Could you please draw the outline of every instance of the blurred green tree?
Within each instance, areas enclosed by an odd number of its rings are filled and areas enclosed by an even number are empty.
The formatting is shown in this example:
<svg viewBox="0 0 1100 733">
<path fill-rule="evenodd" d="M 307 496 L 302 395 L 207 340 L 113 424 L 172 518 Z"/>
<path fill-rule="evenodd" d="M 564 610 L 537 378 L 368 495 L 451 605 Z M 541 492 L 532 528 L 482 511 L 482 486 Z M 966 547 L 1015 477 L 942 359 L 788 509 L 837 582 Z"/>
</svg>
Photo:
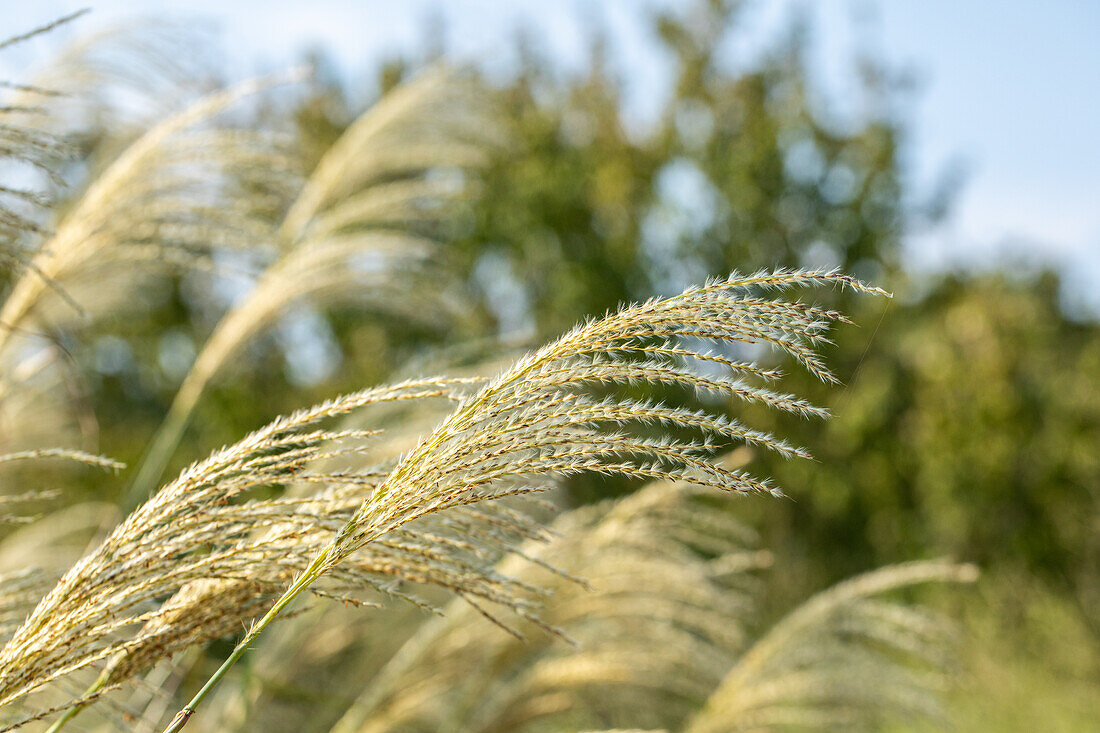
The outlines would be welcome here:
<svg viewBox="0 0 1100 733">
<path fill-rule="evenodd" d="M 657 15 L 653 20 L 655 32 L 674 69 L 674 85 L 654 124 L 646 129 L 630 118 L 602 42 L 595 41 L 586 73 L 565 80 L 529 46 L 520 46 L 521 70 L 501 91 L 516 150 L 485 174 L 482 192 L 461 240 L 473 281 L 506 331 L 525 326 L 540 337 L 557 333 L 585 315 L 603 312 L 619 303 L 673 291 L 715 274 L 780 266 L 837 266 L 876 281 L 897 267 L 898 240 L 905 224 L 898 150 L 903 128 L 886 113 L 843 122 L 829 118 L 814 101 L 805 54 L 806 34 L 799 26 L 751 69 L 728 68 L 721 51 L 737 35 L 739 3 L 712 1 L 694 4 L 688 13 Z M 863 87 L 869 101 L 891 90 L 870 81 Z M 886 110 L 888 103 L 866 105 Z"/>
<path fill-rule="evenodd" d="M 946 277 L 914 303 L 891 304 L 883 315 L 867 311 L 855 319 L 867 328 L 838 330 L 834 362 L 847 387 L 830 398 L 816 387 L 837 418 L 824 425 L 783 426 L 801 432 L 819 463 L 803 466 L 761 458 L 785 486 L 792 487 L 797 500 L 761 513 L 782 546 L 815 555 L 814 563 L 834 568 L 863 567 L 883 559 L 947 552 L 990 567 L 1011 567 L 1073 594 L 1095 631 L 1100 621 L 1100 547 L 1095 526 L 1100 507 L 1100 357 L 1100 326 L 1094 321 L 1076 322 L 1061 312 L 1059 278 L 1050 272 L 1033 277 L 997 273 L 974 277 Z"/>
</svg>

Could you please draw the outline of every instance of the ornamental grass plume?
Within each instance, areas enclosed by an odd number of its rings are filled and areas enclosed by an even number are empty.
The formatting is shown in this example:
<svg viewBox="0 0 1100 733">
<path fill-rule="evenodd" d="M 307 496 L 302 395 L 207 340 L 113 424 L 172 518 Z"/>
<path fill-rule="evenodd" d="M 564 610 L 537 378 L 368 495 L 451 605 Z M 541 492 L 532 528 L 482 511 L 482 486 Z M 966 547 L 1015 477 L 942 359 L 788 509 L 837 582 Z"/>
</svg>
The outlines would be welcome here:
<svg viewBox="0 0 1100 733">
<path fill-rule="evenodd" d="M 370 309 L 418 323 L 429 313 L 435 322 L 456 311 L 446 270 L 440 266 L 441 252 L 433 237 L 455 193 L 452 180 L 440 174 L 483 164 L 497 137 L 483 89 L 459 72 L 437 67 L 390 91 L 349 127 L 320 160 L 286 213 L 277 235 L 278 253 L 245 296 L 223 316 L 203 346 L 181 384 L 165 418 L 148 447 L 127 494 L 128 505 L 136 506 L 155 488 L 208 385 L 254 336 L 298 304 L 353 300 Z"/>
<path fill-rule="evenodd" d="M 234 632 L 244 618 L 263 612 L 284 586 L 334 535 L 385 473 L 367 469 L 352 473 L 319 473 L 306 470 L 353 448 L 349 444 L 372 437 L 373 431 L 312 429 L 315 423 L 386 401 L 447 397 L 453 380 L 438 379 L 404 383 L 353 394 L 281 419 L 188 469 L 112 532 L 101 545 L 72 568 L 34 610 L 0 654 L 0 706 L 17 703 L 48 684 L 97 665 L 100 672 L 90 691 L 51 707 L 51 713 L 83 707 L 89 696 L 117 687 L 156 662 L 192 646 Z M 481 547 L 520 542 L 539 530 L 522 516 L 503 507 L 481 513 L 457 512 L 439 527 L 429 519 L 396 533 L 354 557 L 314 593 L 358 604 L 373 604 L 361 594 L 374 588 L 376 595 L 414 599 L 401 587 L 405 583 L 433 584 L 528 614 L 527 601 L 513 582 L 494 573 Z M 327 487 L 306 499 L 281 498 L 233 503 L 250 490 L 296 481 Z M 40 714 L 22 706 L 20 713 L 30 718 Z"/>
<path fill-rule="evenodd" d="M 135 286 L 179 267 L 205 266 L 205 258 L 215 247 L 248 247 L 270 235 L 241 182 L 267 180 L 286 168 L 274 140 L 265 133 L 213 126 L 210 120 L 239 99 L 273 84 L 273 80 L 248 82 L 208 96 L 157 124 L 125 149 L 87 187 L 48 236 L 42 238 L 8 290 L 0 309 L 0 443 L 7 451 L 36 447 L 28 427 L 42 418 L 47 403 L 72 393 L 64 387 L 69 354 L 51 334 L 80 328 L 132 304 Z"/>
<path fill-rule="evenodd" d="M 6 286 L 15 275 L 33 268 L 28 252 L 34 240 L 47 235 L 47 229 L 43 222 L 45 210 L 53 203 L 46 184 L 61 184 L 57 169 L 70 152 L 65 140 L 47 128 L 48 110 L 43 103 L 56 93 L 52 90 L 5 81 L 0 84 L 6 91 L 0 111 L 0 163 L 5 179 L 0 185 L 0 264 L 4 269 L 3 282 Z M 34 435 L 27 435 L 27 421 L 22 419 L 30 410 L 31 395 L 23 394 L 14 399 L 0 400 L 0 449 L 10 451 L 39 447 Z M 47 32 L 82 15 L 81 11 L 28 32 L 0 41 L 0 51 Z M 37 370 L 35 360 L 23 360 L 23 371 Z M 0 319 L 0 334 L 13 330 L 14 326 Z M 25 429 L 4 431 L 5 424 L 17 425 Z M 56 434 L 58 425 L 48 425 L 46 434 Z M 3 367 L 10 371 L 18 367 L 10 362 Z M 40 404 L 37 411 L 44 412 Z"/>
<path fill-rule="evenodd" d="M 353 395 L 348 400 L 364 399 L 370 406 L 368 424 L 384 425 L 384 430 L 346 429 L 319 435 L 316 439 L 370 435 L 369 443 L 357 443 L 354 450 L 322 451 L 283 477 L 288 485 L 278 501 L 265 505 L 264 520 L 253 525 L 249 541 L 255 546 L 286 542 L 282 567 L 304 566 L 359 505 L 362 495 L 385 476 L 397 447 L 415 439 L 406 433 L 422 426 L 425 416 L 438 416 L 442 410 L 429 403 L 454 401 L 486 380 L 472 376 L 439 380 L 411 380 L 405 387 L 435 387 L 421 392 L 381 389 L 371 399 Z M 374 546 L 355 564 L 352 588 L 374 588 L 380 596 L 406 600 L 424 609 L 433 606 L 403 586 L 431 585 L 508 605 L 517 591 L 493 572 L 495 560 L 522 540 L 541 535 L 541 528 L 505 505 L 476 512 L 454 512 L 442 525 L 430 518 L 398 534 L 394 541 Z M 274 597 L 258 590 L 278 591 L 287 579 L 259 565 L 243 569 L 239 576 L 197 579 L 184 585 L 144 622 L 134 641 L 111 656 L 92 688 L 120 684 L 187 647 L 231 634 L 246 620 L 262 612 Z M 339 477 L 341 485 L 318 491 L 325 477 Z M 357 605 L 370 605 L 357 598 L 323 593 Z M 74 717 L 84 705 L 76 704 L 66 712 L 65 721 Z M 337 406 L 326 417 L 344 414 Z M 238 527 L 242 536 L 249 528 Z"/>
<path fill-rule="evenodd" d="M 705 346 L 705 341 L 761 343 L 777 347 L 824 381 L 836 381 L 814 351 L 832 322 L 844 319 L 838 312 L 760 297 L 755 292 L 830 283 L 865 292 L 885 293 L 834 271 L 784 271 L 719 280 L 669 298 L 632 306 L 584 325 L 525 358 L 458 407 L 436 430 L 400 461 L 252 629 L 216 673 L 166 730 L 181 730 L 199 703 L 265 628 L 299 595 L 339 567 L 353 554 L 414 520 L 471 504 L 541 490 L 552 477 L 588 471 L 644 479 L 682 479 L 698 485 L 743 493 L 782 494 L 778 489 L 743 472 L 723 468 L 707 460 L 718 443 L 738 441 L 767 448 L 788 456 L 806 456 L 805 450 L 709 411 L 674 407 L 612 395 L 598 399 L 586 393 L 599 386 L 646 383 L 674 385 L 762 404 L 799 415 L 826 415 L 825 411 L 799 398 L 748 383 L 741 376 L 776 379 L 778 372 L 716 354 Z M 626 428 L 644 425 L 705 435 L 705 439 L 653 438 L 631 434 Z M 720 365 L 728 376 L 708 377 L 697 372 L 699 362 Z"/>
<path fill-rule="evenodd" d="M 211 87 L 212 72 L 207 68 L 200 36 L 179 24 L 145 21 L 81 35 L 55 53 L 27 80 L 0 82 L 5 97 L 0 108 L 0 159 L 6 172 L 17 172 L 14 182 L 0 186 L 0 261 L 19 272 L 30 266 L 29 259 L 53 229 L 42 215 L 56 204 L 60 193 L 77 184 L 86 175 L 94 177 L 105 160 L 109 163 L 132 138 L 149 127 L 149 121 L 169 116 L 182 99 L 192 99 Z M 89 13 L 86 8 L 1 42 L 0 52 L 13 45 L 50 32 Z M 87 167 L 69 166 L 62 175 L 61 164 L 73 161 L 79 149 L 93 144 L 86 157 Z"/>
<path fill-rule="evenodd" d="M 28 83 L 6 85 L 13 92 L 9 99 L 12 103 L 31 106 L 40 111 L 33 119 L 34 128 L 55 135 L 80 147 L 93 144 L 92 157 L 117 151 L 154 123 L 218 86 L 210 37 L 191 23 L 149 18 L 136 21 L 113 24 L 92 32 L 80 32 L 30 70 Z M 67 23 L 82 17 L 87 9 L 62 19 Z M 51 30 L 60 23 L 54 22 L 47 27 Z"/>
<path fill-rule="evenodd" d="M 35 328 L 42 322 L 70 321 L 124 302 L 127 291 L 106 287 L 106 283 L 140 269 L 161 271 L 167 265 L 192 264 L 214 246 L 249 246 L 266 233 L 245 202 L 225 201 L 236 175 L 272 175 L 281 167 L 267 135 L 245 131 L 200 127 L 239 99 L 271 85 L 269 81 L 251 81 L 205 97 L 188 108 L 162 121 L 134 142 L 95 178 L 30 261 L 27 272 L 14 283 L 0 311 L 5 328 L 0 334 L 0 349 L 8 348 L 14 332 Z"/>
<path fill-rule="evenodd" d="M 925 583 L 974 582 L 978 574 L 975 566 L 942 560 L 896 564 L 856 576 L 814 596 L 784 617 L 741 657 L 687 728 L 687 733 L 805 729 L 836 730 L 876 730 L 889 721 L 920 720 L 946 726 L 948 717 L 939 698 L 947 686 L 955 627 L 950 620 L 930 610 L 880 598 L 883 594 Z"/>
<path fill-rule="evenodd" d="M 446 399 L 410 399 L 373 403 L 368 411 L 352 413 L 341 420 L 342 430 L 369 429 L 379 433 L 352 452 L 332 451 L 303 466 L 300 479 L 288 484 L 281 497 L 283 506 L 302 512 L 306 506 L 337 521 L 317 522 L 298 534 L 292 551 L 305 562 L 332 538 L 333 530 L 356 509 L 363 493 L 383 478 L 400 454 L 408 450 L 448 412 L 446 404 L 460 400 L 487 380 L 477 374 L 485 370 L 484 364 L 465 375 L 447 380 Z M 387 543 L 369 551 L 377 570 L 381 596 L 406 601 L 418 609 L 441 613 L 426 584 L 454 592 L 462 589 L 439 574 L 438 568 L 445 564 L 462 570 L 470 581 L 483 577 L 492 580 L 495 562 L 522 541 L 544 536 L 541 528 L 516 509 L 533 507 L 539 515 L 537 503 L 525 498 L 521 507 L 491 505 L 475 511 L 452 512 L 443 520 L 428 518 L 400 535 L 403 549 L 416 552 L 427 564 L 419 568 L 408 559 L 396 562 L 386 558 L 398 548 Z M 244 621 L 256 615 L 238 602 L 244 585 L 239 579 L 198 580 L 181 588 L 163 607 L 212 639 L 236 631 L 235 621 Z M 106 679 L 118 679 L 163 660 L 165 649 L 179 648 L 171 639 L 187 637 L 182 625 L 164 621 L 163 613 L 147 622 L 143 631 L 157 631 L 146 642 L 117 653 L 107 664 Z M 340 491 L 318 491 L 317 475 L 354 475 L 355 483 Z M 312 620 L 297 619 L 280 635 L 291 644 L 297 630 Z M 254 542 L 261 542 L 279 531 L 269 526 L 256 528 Z M 261 604 L 272 599 L 258 599 Z"/>
</svg>

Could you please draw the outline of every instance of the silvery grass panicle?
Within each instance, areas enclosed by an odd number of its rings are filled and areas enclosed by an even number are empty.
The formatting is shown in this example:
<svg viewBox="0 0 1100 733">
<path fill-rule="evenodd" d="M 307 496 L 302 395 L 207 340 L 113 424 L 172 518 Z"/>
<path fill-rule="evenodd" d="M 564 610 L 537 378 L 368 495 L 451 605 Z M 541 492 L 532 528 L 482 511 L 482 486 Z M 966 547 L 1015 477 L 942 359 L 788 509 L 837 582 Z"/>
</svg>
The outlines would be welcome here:
<svg viewBox="0 0 1100 733">
<path fill-rule="evenodd" d="M 105 286 L 104 278 L 121 277 L 136 267 L 159 268 L 191 263 L 214 247 L 234 243 L 247 247 L 266 234 L 262 223 L 249 216 L 249 207 L 224 201 L 229 172 L 274 175 L 279 168 L 271 140 L 262 133 L 202 126 L 239 99 L 271 85 L 270 81 L 251 81 L 205 97 L 183 111 L 166 118 L 135 141 L 94 179 L 29 262 L 27 273 L 14 284 L 0 311 L 7 335 L 35 324 L 38 319 L 83 316 L 88 311 L 98 312 L 103 302 L 115 303 L 122 296 Z M 0 344 L 6 348 L 10 334 Z"/>
<path fill-rule="evenodd" d="M 436 398 L 454 399 L 470 386 L 471 379 L 424 379 L 359 392 L 283 418 L 192 467 L 119 526 L 93 553 L 72 568 L 37 606 L 0 653 L 0 691 L 6 704 L 17 708 L 34 692 L 94 667 L 100 672 L 88 692 L 51 707 L 51 712 L 66 711 L 65 721 L 100 696 L 182 650 L 233 633 L 245 619 L 263 613 L 286 584 L 326 545 L 388 471 L 367 466 L 353 471 L 322 468 L 342 456 L 360 453 L 378 431 L 322 429 L 316 425 L 373 405 Z M 400 598 L 422 604 L 406 586 L 435 585 L 476 603 L 483 602 L 511 609 L 520 617 L 536 618 L 528 587 L 495 571 L 492 560 L 504 549 L 545 534 L 538 525 L 508 506 L 453 511 L 443 523 L 427 517 L 362 550 L 310 591 L 316 596 L 361 605 L 377 605 L 371 596 Z M 315 490 L 290 492 L 279 498 L 242 500 L 252 489 L 293 484 Z"/>
<path fill-rule="evenodd" d="M 712 440 L 745 442 L 792 457 L 809 455 L 775 436 L 712 413 L 617 397 L 593 398 L 584 393 L 596 385 L 641 383 L 678 385 L 758 403 L 802 416 L 826 416 L 827 412 L 797 397 L 748 383 L 740 375 L 772 380 L 780 373 L 750 363 L 731 360 L 700 345 L 698 340 L 757 342 L 776 346 L 824 381 L 836 381 L 813 350 L 831 322 L 843 319 L 839 313 L 808 306 L 746 296 L 749 290 L 825 283 L 845 285 L 861 291 L 883 293 L 835 272 L 778 271 L 745 277 L 735 276 L 667 298 L 629 307 L 584 325 L 520 361 L 461 406 L 400 463 L 345 526 L 319 564 L 319 575 L 338 565 L 342 558 L 397 526 L 430 512 L 528 490 L 524 480 L 589 471 L 653 479 L 682 479 L 698 485 L 745 493 L 781 494 L 780 490 L 743 472 L 724 469 L 705 458 L 715 450 Z M 615 427 L 641 423 L 693 430 L 710 436 L 702 441 L 639 438 Z M 692 366 L 699 361 L 725 366 L 730 377 L 701 376 Z"/>
<path fill-rule="evenodd" d="M 72 153 L 65 139 L 50 128 L 48 102 L 58 94 L 55 90 L 24 83 L 0 81 L 3 99 L 0 109 L 0 210 L 0 266 L 4 273 L 4 285 L 35 268 L 31 261 L 36 244 L 48 234 L 47 213 L 53 202 L 50 188 L 61 186 L 60 165 Z M 13 451 L 40 447 L 25 417 L 31 410 L 32 395 L 19 395 L 17 400 L 0 398 L 0 450 Z M 50 31 L 83 15 L 80 11 L 28 32 L 0 41 L 0 51 Z M 0 368 L 10 373 L 21 365 L 0 359 Z M 0 333 L 16 330 L 19 326 L 0 321 Z M 37 411 L 41 416 L 45 412 L 40 404 Z M 10 423 L 14 429 L 4 429 Z M 46 434 L 57 433 L 47 429 Z"/>
<path fill-rule="evenodd" d="M 688 290 L 677 296 L 633 306 L 586 324 L 523 359 L 468 400 L 393 468 L 334 537 L 298 576 L 167 730 L 181 730 L 199 703 L 261 632 L 298 596 L 326 575 L 337 572 L 350 556 L 405 525 L 426 516 L 488 500 L 538 491 L 549 478 L 586 471 L 646 479 L 675 479 L 739 493 L 781 494 L 776 488 L 741 471 L 726 469 L 707 460 L 717 446 L 739 441 L 793 456 L 806 456 L 805 450 L 714 413 L 612 396 L 597 400 L 586 393 L 598 385 L 640 383 L 681 385 L 801 415 L 826 415 L 825 411 L 797 397 L 748 383 L 745 376 L 774 381 L 780 374 L 751 363 L 732 360 L 701 345 L 704 341 L 763 343 L 777 347 L 824 381 L 836 381 L 815 352 L 830 324 L 844 318 L 838 312 L 756 296 L 761 291 L 830 283 L 877 294 L 885 293 L 834 271 L 780 271 L 742 277 L 737 275 Z M 634 436 L 625 428 L 642 424 L 659 425 L 705 434 L 703 440 L 659 439 Z M 701 361 L 722 366 L 728 377 L 702 376 L 694 366 Z"/>
<path fill-rule="evenodd" d="M 105 679 L 124 681 L 131 672 L 193 644 L 231 632 L 244 614 L 260 612 L 286 580 L 308 562 L 312 545 L 322 546 L 358 505 L 360 493 L 379 479 L 369 471 L 346 474 L 310 474 L 306 469 L 326 457 L 351 450 L 349 446 L 373 436 L 372 430 L 328 430 L 315 427 L 317 423 L 378 402 L 448 396 L 448 381 L 428 379 L 369 390 L 340 398 L 283 418 L 190 467 L 120 525 L 94 551 L 72 567 L 29 616 L 0 653 L 0 706 L 15 702 L 47 683 L 118 655 L 106 668 Z M 171 595 L 197 581 L 238 581 L 231 598 L 205 604 L 196 615 L 179 613 L 189 605 Z M 329 486 L 310 501 L 273 499 L 234 502 L 251 490 L 298 480 Z M 333 576 L 338 583 L 353 577 L 357 588 L 368 585 L 367 570 L 350 563 L 345 576 Z M 402 551 L 378 549 L 389 564 L 377 574 L 401 572 Z"/>
<path fill-rule="evenodd" d="M 249 247 L 272 236 L 266 224 L 259 219 L 239 181 L 276 176 L 286 168 L 277 140 L 264 132 L 232 129 L 213 123 L 214 118 L 243 97 L 268 87 L 276 80 L 258 80 L 217 92 L 166 118 L 135 140 L 99 173 L 31 253 L 0 306 L 0 437 L 8 451 L 41 446 L 9 443 L 29 432 L 24 424 L 42 417 L 43 402 L 69 392 L 56 384 L 58 371 L 65 371 L 67 355 L 49 335 L 62 329 L 78 329 L 133 305 L 136 286 L 159 275 L 208 264 L 208 254 L 220 247 Z"/>
</svg>

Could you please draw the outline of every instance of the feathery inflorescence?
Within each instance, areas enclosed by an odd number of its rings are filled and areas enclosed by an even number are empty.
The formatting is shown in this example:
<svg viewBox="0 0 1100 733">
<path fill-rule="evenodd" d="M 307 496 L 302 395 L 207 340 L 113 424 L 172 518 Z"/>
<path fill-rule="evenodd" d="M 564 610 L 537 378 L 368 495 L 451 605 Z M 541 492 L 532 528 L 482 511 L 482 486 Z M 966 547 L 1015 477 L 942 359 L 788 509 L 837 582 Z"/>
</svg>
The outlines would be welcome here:
<svg viewBox="0 0 1100 733">
<path fill-rule="evenodd" d="M 159 123 L 134 142 L 94 179 L 52 232 L 36 249 L 0 307 L 0 442 L 7 450 L 40 447 L 25 438 L 24 425 L 44 412 L 41 400 L 67 394 L 62 384 L 69 355 L 50 334 L 82 326 L 131 302 L 135 285 L 172 269 L 200 264 L 215 247 L 248 246 L 272 236 L 243 193 L 245 180 L 270 178 L 286 167 L 273 139 L 267 134 L 212 126 L 211 119 L 242 97 L 271 85 L 260 80 L 215 93 Z"/>
<path fill-rule="evenodd" d="M 814 596 L 785 617 L 743 655 L 689 726 L 688 733 L 709 733 L 719 731 L 766 731 L 792 728 L 834 730 L 876 729 L 887 721 L 920 719 L 942 725 L 947 719 L 940 697 L 946 686 L 954 627 L 948 619 L 927 609 L 878 597 L 888 592 L 930 582 L 972 582 L 978 577 L 975 566 L 938 560 L 888 566 L 850 579 Z"/>
<path fill-rule="evenodd" d="M 704 341 L 762 343 L 778 347 L 823 380 L 835 380 L 814 351 L 831 322 L 843 319 L 839 312 L 758 297 L 756 292 L 805 285 L 836 284 L 867 292 L 883 292 L 832 271 L 779 271 L 720 280 L 673 297 L 632 306 L 581 327 L 523 359 L 456 409 L 436 430 L 400 460 L 384 480 L 365 498 L 358 510 L 250 631 L 211 680 L 168 728 L 176 732 L 186 724 L 194 708 L 256 638 L 296 597 L 329 573 L 336 572 L 351 555 L 409 523 L 454 508 L 540 490 L 555 477 L 586 471 L 644 479 L 682 479 L 698 485 L 737 492 L 779 494 L 777 489 L 740 471 L 725 469 L 707 460 L 714 451 L 714 440 L 759 445 L 792 457 L 806 455 L 803 450 L 710 411 L 671 407 L 614 395 L 597 400 L 588 394 L 595 388 L 618 384 L 671 384 L 759 403 L 801 415 L 824 415 L 824 411 L 797 397 L 750 384 L 738 374 L 773 380 L 779 373 L 716 353 L 699 344 Z M 651 425 L 705 434 L 704 440 L 632 436 L 625 427 Z M 700 375 L 696 363 L 720 364 L 729 374 L 715 377 Z"/>
<path fill-rule="evenodd" d="M 32 70 L 28 83 L 9 85 L 14 103 L 33 105 L 45 113 L 35 123 L 36 128 L 56 134 L 81 146 L 91 143 L 96 147 L 124 145 L 152 122 L 166 116 L 216 86 L 216 56 L 211 51 L 209 34 L 192 23 L 151 18 L 109 25 L 92 32 L 81 32 L 56 50 Z M 66 22 L 82 17 L 86 10 L 61 19 Z"/>
<path fill-rule="evenodd" d="M 54 229 L 41 215 L 57 203 L 58 192 L 73 186 L 80 189 L 112 159 L 152 123 L 180 109 L 180 100 L 193 100 L 212 87 L 213 74 L 201 35 L 185 24 L 149 20 L 106 28 L 96 33 L 81 34 L 54 54 L 26 80 L 0 82 L 0 89 L 7 91 L 0 112 L 0 162 L 17 174 L 18 182 L 0 187 L 0 256 L 18 271 L 34 265 L 28 261 Z M 0 50 L 68 24 L 87 13 L 87 8 L 0 43 Z M 44 186 L 27 185 L 28 172 Z M 90 146 L 85 156 L 75 154 Z M 7 246 L 20 245 L 13 251 Z"/>
<path fill-rule="evenodd" d="M 335 534 L 385 472 L 318 473 L 307 470 L 373 436 L 373 431 L 314 429 L 316 422 L 387 401 L 448 397 L 453 380 L 431 379 L 372 389 L 337 399 L 280 420 L 188 469 L 118 527 L 94 552 L 76 564 L 42 601 L 0 654 L 0 705 L 12 703 L 49 682 L 104 660 L 103 684 L 116 684 L 181 649 L 234 632 L 243 620 L 264 610 L 276 594 Z M 481 569 L 476 539 L 477 520 L 456 515 L 446 526 L 436 527 L 427 522 L 400 532 L 350 560 L 317 594 L 360 601 L 343 594 L 373 588 L 384 594 L 406 597 L 397 581 L 436 584 L 522 610 L 524 602 L 512 581 Z M 295 481 L 327 487 L 305 499 L 233 501 L 251 490 Z M 538 530 L 521 516 L 507 513 L 494 520 L 499 535 L 484 534 L 487 542 L 521 541 Z"/>
<path fill-rule="evenodd" d="M 49 187 L 60 184 L 59 167 L 70 151 L 64 139 L 49 128 L 49 109 L 43 102 L 56 96 L 54 91 L 30 85 L 4 82 L 0 87 L 6 89 L 0 111 L 0 195 L 0 265 L 3 269 L 2 287 L 7 287 L 13 279 L 34 268 L 30 261 L 35 243 L 48 233 L 44 221 L 47 209 L 52 203 Z M 29 389 L 25 393 L 0 401 L 0 446 L 10 451 L 39 446 L 23 417 L 31 413 L 37 390 Z M 82 15 L 78 12 L 31 31 L 0 42 L 0 50 L 47 32 Z M 21 365 L 0 362 L 0 367 L 9 370 L 21 369 L 27 378 L 38 366 L 34 360 L 24 360 Z M 17 327 L 0 318 L 0 338 Z M 58 425 L 46 425 L 45 434 L 56 434 Z M 42 405 L 37 406 L 38 415 L 46 415 Z"/>
<path fill-rule="evenodd" d="M 423 321 L 426 313 L 443 320 L 456 309 L 447 299 L 452 290 L 438 263 L 440 251 L 432 236 L 456 191 L 439 172 L 481 165 L 497 140 L 482 90 L 464 75 L 441 68 L 432 70 L 393 90 L 355 121 L 325 154 L 289 208 L 278 232 L 278 256 L 264 271 L 245 297 L 224 315 L 204 345 L 180 387 L 162 426 L 151 442 L 128 495 L 135 505 L 154 489 L 206 387 L 249 340 L 297 304 L 353 300 L 369 308 L 413 321 Z"/>
<path fill-rule="evenodd" d="M 247 207 L 224 201 L 240 174 L 271 175 L 277 159 L 265 134 L 201 126 L 240 98 L 270 85 L 253 81 L 207 96 L 187 109 L 160 122 L 133 143 L 94 180 L 33 258 L 30 272 L 14 285 L 0 312 L 9 333 L 18 328 L 29 328 L 50 314 L 52 322 L 68 310 L 81 315 L 112 295 L 104 280 L 124 275 L 136 267 L 156 268 L 191 263 L 214 246 L 232 244 L 248 246 L 267 233 L 260 222 L 251 217 Z"/>
<path fill-rule="evenodd" d="M 108 160 L 154 120 L 165 117 L 178 108 L 180 100 L 193 99 L 210 86 L 211 72 L 206 64 L 200 36 L 181 24 L 147 21 L 119 26 L 113 26 L 96 33 L 82 34 L 55 54 L 24 83 L 0 82 L 0 88 L 9 91 L 0 110 L 0 163 L 21 163 L 47 184 L 42 189 L 24 185 L 0 186 L 0 242 L 5 242 L 0 254 L 19 271 L 33 265 L 28 260 L 52 229 L 39 214 L 56 204 L 51 189 L 64 189 L 74 184 L 80 188 L 82 172 L 95 176 L 100 161 Z M 0 43 L 0 49 L 53 30 L 86 14 L 86 8 L 34 30 Z M 93 144 L 85 160 L 74 160 L 77 149 Z M 68 166 L 62 175 L 61 163 L 87 163 Z M 19 243 L 14 253 L 6 245 Z"/>
<path fill-rule="evenodd" d="M 824 381 L 836 381 L 814 351 L 831 322 L 844 319 L 839 313 L 805 305 L 752 297 L 753 290 L 825 284 L 844 285 L 864 292 L 883 292 L 831 271 L 778 271 L 720 280 L 669 298 L 635 305 L 586 324 L 523 359 L 459 407 L 427 439 L 405 456 L 345 527 L 321 565 L 326 570 L 336 566 L 345 555 L 412 519 L 447 508 L 529 491 L 531 480 L 587 471 L 646 479 L 672 479 L 742 493 L 780 494 L 779 490 L 742 472 L 724 469 L 707 460 L 715 445 L 737 441 L 770 449 L 786 456 L 807 456 L 804 450 L 718 414 L 611 395 L 600 399 L 590 396 L 593 388 L 610 385 L 667 384 L 764 405 L 794 414 L 823 416 L 828 413 L 800 398 L 749 383 L 743 377 L 775 380 L 779 372 L 710 351 L 703 341 L 761 343 L 777 347 Z M 639 437 L 624 429 L 644 423 L 708 436 L 702 440 Z M 708 362 L 725 368 L 725 376 L 704 376 L 696 366 Z"/>
</svg>

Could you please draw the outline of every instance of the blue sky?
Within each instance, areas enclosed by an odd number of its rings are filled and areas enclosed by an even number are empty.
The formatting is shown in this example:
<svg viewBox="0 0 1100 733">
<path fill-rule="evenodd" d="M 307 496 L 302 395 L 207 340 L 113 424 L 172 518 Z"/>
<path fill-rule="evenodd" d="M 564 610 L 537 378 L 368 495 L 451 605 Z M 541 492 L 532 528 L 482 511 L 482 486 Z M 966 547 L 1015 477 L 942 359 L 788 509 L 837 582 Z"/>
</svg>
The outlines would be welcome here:
<svg viewBox="0 0 1100 733">
<path fill-rule="evenodd" d="M 961 162 L 968 175 L 950 221 L 939 229 L 912 237 L 907 246 L 912 263 L 925 268 L 988 263 L 1014 256 L 1064 265 L 1079 296 L 1100 305 L 1100 215 L 1100 3 L 1081 0 L 974 2 L 939 0 L 823 0 L 799 4 L 814 20 L 813 68 L 836 108 L 842 109 L 852 85 L 851 60 L 857 49 L 869 47 L 890 64 L 914 71 L 921 84 L 907 111 L 913 128 L 906 159 L 917 191 L 928 186 L 947 165 Z M 508 43 L 519 24 L 533 28 L 551 56 L 567 67 L 582 63 L 594 23 L 608 28 L 615 62 L 626 83 L 632 114 L 642 122 L 669 83 L 643 17 L 645 8 L 677 5 L 669 0 L 617 0 L 551 3 L 528 0 L 473 0 L 445 3 L 435 0 L 314 0 L 310 2 L 243 0 L 192 0 L 184 1 L 103 0 L 79 25 L 84 30 L 112 24 L 121 19 L 155 14 L 205 18 L 220 28 L 231 75 L 239 76 L 291 64 L 305 48 L 326 48 L 352 86 L 377 59 L 416 50 L 424 39 L 425 20 L 435 12 L 446 18 L 448 46 L 461 58 L 507 67 Z M 740 40 L 730 50 L 734 61 L 747 60 L 783 27 L 795 1 L 763 2 L 748 2 Z M 89 3 L 69 0 L 40 0 L 36 3 L 3 4 L 0 14 L 7 29 L 24 29 Z"/>
</svg>

